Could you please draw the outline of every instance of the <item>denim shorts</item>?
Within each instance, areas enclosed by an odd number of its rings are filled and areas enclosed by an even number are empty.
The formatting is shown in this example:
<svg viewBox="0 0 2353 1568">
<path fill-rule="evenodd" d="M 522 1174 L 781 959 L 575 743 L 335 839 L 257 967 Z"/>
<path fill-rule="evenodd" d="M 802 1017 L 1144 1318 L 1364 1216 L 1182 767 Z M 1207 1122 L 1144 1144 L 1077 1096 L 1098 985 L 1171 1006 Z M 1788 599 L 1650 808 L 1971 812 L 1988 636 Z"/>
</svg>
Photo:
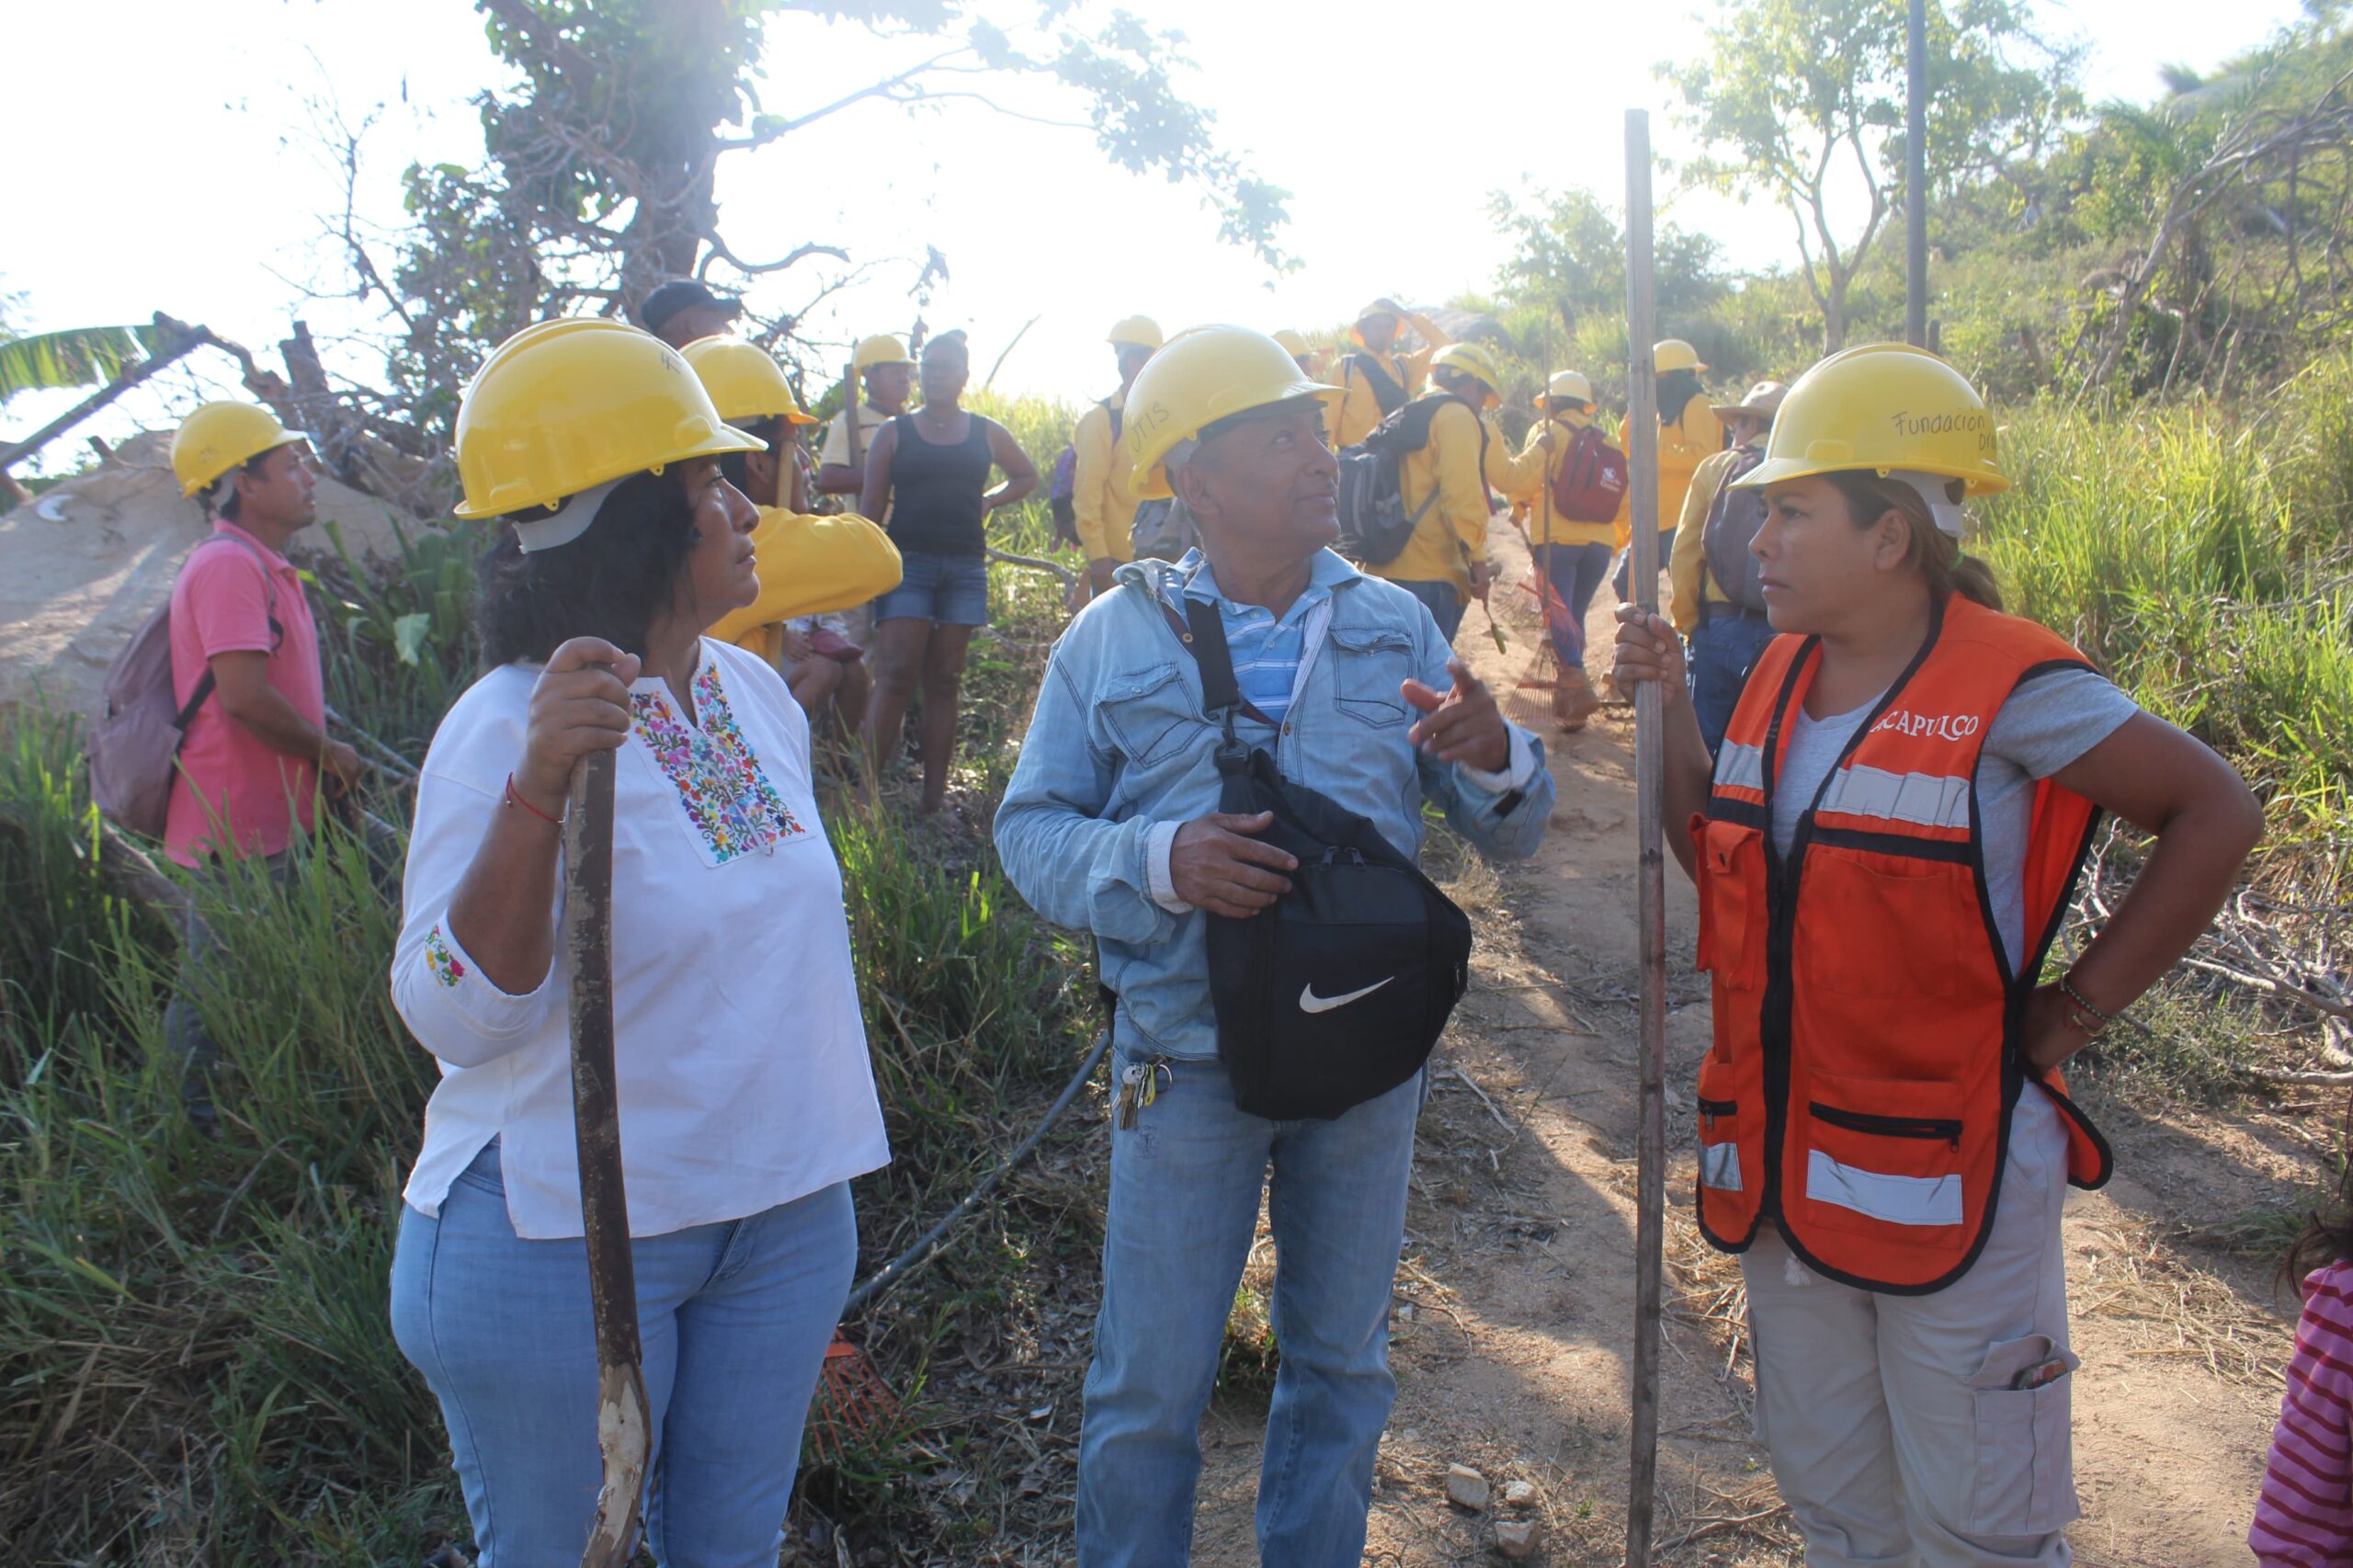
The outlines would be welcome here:
<svg viewBox="0 0 2353 1568">
<path fill-rule="evenodd" d="M 916 550 L 902 550 L 903 577 L 900 585 L 879 597 L 873 608 L 877 623 L 895 619 L 918 619 L 942 624 L 972 627 L 986 624 L 989 620 L 988 583 L 985 558 L 977 556 L 945 555 Z"/>
</svg>

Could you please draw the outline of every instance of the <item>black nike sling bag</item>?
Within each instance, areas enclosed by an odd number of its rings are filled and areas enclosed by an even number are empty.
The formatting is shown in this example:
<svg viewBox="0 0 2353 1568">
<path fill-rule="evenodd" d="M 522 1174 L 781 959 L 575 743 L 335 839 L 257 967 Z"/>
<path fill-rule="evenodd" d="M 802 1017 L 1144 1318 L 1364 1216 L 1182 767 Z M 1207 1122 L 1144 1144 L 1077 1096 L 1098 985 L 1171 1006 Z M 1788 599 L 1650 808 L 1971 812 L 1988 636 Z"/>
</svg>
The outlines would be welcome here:
<svg viewBox="0 0 2353 1568">
<path fill-rule="evenodd" d="M 1188 598 L 1181 636 L 1199 665 L 1207 717 L 1222 730 L 1216 755 L 1223 812 L 1272 812 L 1272 824 L 1258 838 L 1297 858 L 1290 892 L 1247 920 L 1209 915 L 1207 948 L 1221 1061 L 1228 1071 L 1237 1108 L 1267 1119 L 1332 1119 L 1408 1081 L 1422 1067 L 1467 986 L 1472 935 L 1467 916 L 1368 821 L 1317 791 L 1284 778 L 1267 750 L 1245 747 L 1235 734 L 1235 715 L 1244 709 L 1218 609 L 1211 603 Z"/>
</svg>

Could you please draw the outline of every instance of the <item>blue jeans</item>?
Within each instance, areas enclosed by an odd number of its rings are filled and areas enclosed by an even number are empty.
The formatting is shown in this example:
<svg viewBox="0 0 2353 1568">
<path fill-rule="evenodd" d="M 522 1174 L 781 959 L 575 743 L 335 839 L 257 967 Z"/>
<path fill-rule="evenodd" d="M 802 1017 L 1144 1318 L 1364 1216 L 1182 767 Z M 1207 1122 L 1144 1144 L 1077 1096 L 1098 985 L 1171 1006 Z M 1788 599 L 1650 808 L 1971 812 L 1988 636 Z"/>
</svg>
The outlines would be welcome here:
<svg viewBox="0 0 2353 1568">
<path fill-rule="evenodd" d="M 1547 563 L 1547 576 L 1566 614 L 1547 606 L 1548 631 L 1563 667 L 1583 669 L 1586 638 L 1585 621 L 1594 597 L 1610 564 L 1610 550 L 1606 543 L 1593 542 L 1579 545 L 1557 544 L 1536 547 L 1539 562 Z"/>
<path fill-rule="evenodd" d="M 1443 640 L 1450 645 L 1466 613 L 1467 604 L 1453 583 L 1441 581 L 1407 581 L 1392 579 L 1393 585 L 1405 590 L 1429 609 Z"/>
<path fill-rule="evenodd" d="M 855 1267 L 856 1221 L 846 1183 L 758 1214 L 634 1241 L 634 1261 L 643 1363 L 656 1453 L 644 1507 L 649 1543 L 664 1568 L 775 1568 L 809 1403 Z M 518 1239 L 507 1218 L 495 1140 L 452 1185 L 436 1220 L 404 1206 L 392 1273 L 392 1322 L 398 1346 L 423 1374 L 442 1409 L 479 1553 L 478 1568 L 577 1568 L 601 1477 L 597 1432 L 597 1361 L 584 1241 Z"/>
<path fill-rule="evenodd" d="M 917 549 L 902 550 L 903 575 L 899 585 L 880 596 L 875 602 L 876 622 L 897 619 L 919 619 L 948 625 L 979 626 L 989 621 L 987 563 L 983 556 L 946 555 Z"/>
<path fill-rule="evenodd" d="M 1213 1059 L 1169 1059 L 1154 1100 L 1126 1131 L 1114 1126 L 1104 1255 L 1104 1296 L 1086 1390 L 1075 1516 L 1080 1568 L 1182 1568 L 1189 1557 L 1200 1455 L 1198 1436 L 1271 1163 L 1270 1214 L 1278 1259 L 1270 1317 L 1281 1355 L 1268 1417 L 1256 1511 L 1261 1561 L 1285 1568 L 1356 1568 L 1362 1556 L 1376 1449 L 1395 1394 L 1388 1362 L 1389 1311 L 1403 1238 L 1415 1126 L 1423 1098 L 1423 1074 L 1331 1121 L 1271 1122 L 1237 1110 L 1225 1070 Z M 1135 1060 L 1115 1051 L 1114 1078 Z"/>
<path fill-rule="evenodd" d="M 1751 669 L 1776 634 L 1762 617 L 1705 613 L 1690 637 L 1687 666 L 1694 710 L 1711 758 L 1718 751 Z"/>
</svg>

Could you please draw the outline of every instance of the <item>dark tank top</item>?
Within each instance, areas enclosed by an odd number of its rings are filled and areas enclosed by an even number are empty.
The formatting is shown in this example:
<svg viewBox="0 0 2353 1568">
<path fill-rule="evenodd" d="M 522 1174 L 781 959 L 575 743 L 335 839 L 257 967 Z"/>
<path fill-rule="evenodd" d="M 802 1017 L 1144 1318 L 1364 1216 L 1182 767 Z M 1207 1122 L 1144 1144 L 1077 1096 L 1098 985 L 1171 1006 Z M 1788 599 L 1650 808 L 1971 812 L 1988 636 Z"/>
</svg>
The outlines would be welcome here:
<svg viewBox="0 0 2353 1568">
<path fill-rule="evenodd" d="M 985 423 L 978 415 L 968 415 L 969 433 L 962 442 L 951 445 L 931 443 L 919 433 L 913 415 L 900 415 L 893 421 L 897 433 L 892 466 L 892 503 L 887 533 L 901 549 L 950 556 L 979 557 L 984 553 L 983 497 L 993 464 Z"/>
</svg>

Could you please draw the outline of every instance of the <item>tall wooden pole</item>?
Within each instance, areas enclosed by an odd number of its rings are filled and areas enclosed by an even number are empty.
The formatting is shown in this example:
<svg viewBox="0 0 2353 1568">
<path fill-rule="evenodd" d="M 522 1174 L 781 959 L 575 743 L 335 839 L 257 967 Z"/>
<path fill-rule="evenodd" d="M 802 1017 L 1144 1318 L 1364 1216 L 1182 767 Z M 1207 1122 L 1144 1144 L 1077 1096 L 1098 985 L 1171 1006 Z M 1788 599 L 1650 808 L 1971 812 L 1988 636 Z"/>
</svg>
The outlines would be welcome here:
<svg viewBox="0 0 2353 1568">
<path fill-rule="evenodd" d="M 1907 61 L 1907 107 L 1905 207 L 1907 244 L 1906 342 L 1915 347 L 1927 347 L 1927 196 L 1926 176 L 1926 142 L 1927 56 L 1926 0 L 1910 0 Z"/>
<path fill-rule="evenodd" d="M 1655 681 L 1635 686 L 1638 817 L 1639 1092 L 1637 1274 L 1627 1551 L 1628 1568 L 1647 1568 L 1651 1556 L 1656 1467 L 1665 1202 L 1664 1090 L 1665 1030 L 1665 897 L 1663 839 L 1663 696 Z M 1631 572 L 1637 604 L 1655 613 L 1659 574 L 1658 405 L 1654 338 L 1652 160 L 1647 112 L 1636 108 L 1626 115 L 1628 323 L 1631 350 L 1628 426 L 1632 537 Z"/>
<path fill-rule="evenodd" d="M 574 768 L 564 826 L 566 892 L 562 933 L 570 970 L 569 998 L 576 1148 L 597 1361 L 597 1435 L 603 1473 L 594 1518 L 582 1560 L 583 1568 L 623 1568 L 632 1561 L 639 1511 L 651 1453 L 650 1403 L 645 1391 L 618 1112 L 610 947 L 616 755 L 608 749 L 590 752 Z"/>
</svg>

